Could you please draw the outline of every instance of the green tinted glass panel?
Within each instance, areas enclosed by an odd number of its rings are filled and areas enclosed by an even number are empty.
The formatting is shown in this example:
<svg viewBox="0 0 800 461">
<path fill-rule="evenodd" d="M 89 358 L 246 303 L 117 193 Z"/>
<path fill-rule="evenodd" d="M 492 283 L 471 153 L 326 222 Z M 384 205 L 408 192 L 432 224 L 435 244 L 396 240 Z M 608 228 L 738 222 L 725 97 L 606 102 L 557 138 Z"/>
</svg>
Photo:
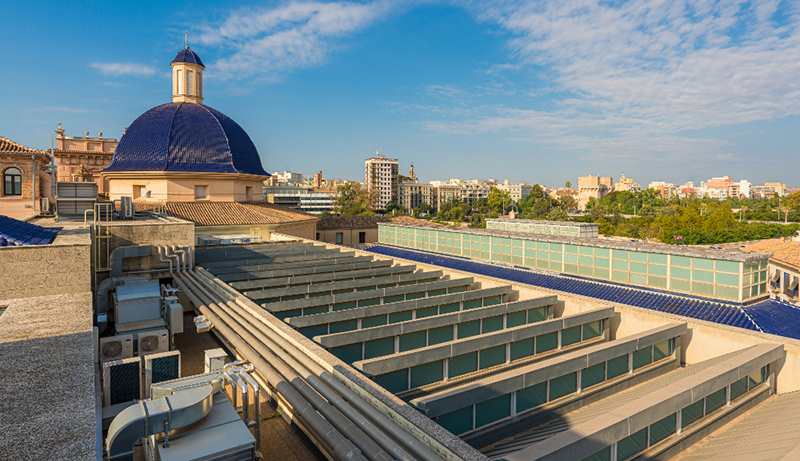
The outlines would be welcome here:
<svg viewBox="0 0 800 461">
<path fill-rule="evenodd" d="M 487 318 L 482 319 L 482 332 L 483 334 L 495 331 L 502 330 L 503 328 L 503 315 Z"/>
<path fill-rule="evenodd" d="M 564 249 L 565 253 L 572 253 L 577 254 L 577 245 L 569 244 L 564 244 Z"/>
<path fill-rule="evenodd" d="M 706 414 L 709 414 L 722 406 L 726 403 L 726 387 L 714 392 L 706 397 Z"/>
<path fill-rule="evenodd" d="M 458 339 L 479 335 L 480 333 L 480 320 L 476 320 L 474 321 L 466 322 L 458 324 Z"/>
<path fill-rule="evenodd" d="M 469 406 L 440 416 L 434 420 L 438 423 L 438 424 L 453 434 L 460 434 L 472 430 L 473 416 L 473 407 Z"/>
<path fill-rule="evenodd" d="M 312 308 L 307 308 L 303 310 L 303 314 L 306 315 L 312 315 L 329 312 L 328 311 L 328 306 L 322 306 L 318 307 Z"/>
<path fill-rule="evenodd" d="M 614 259 L 612 263 L 612 268 L 616 270 L 628 271 L 629 267 L 629 263 L 626 261 L 622 260 L 618 260 Z"/>
<path fill-rule="evenodd" d="M 624 282 L 628 282 L 628 272 L 622 271 L 613 270 L 612 272 L 612 276 L 611 278 L 616 281 Z"/>
<path fill-rule="evenodd" d="M 448 376 L 451 378 L 476 371 L 477 369 L 477 361 L 478 353 L 474 352 L 453 357 L 449 359 L 448 372 Z"/>
<path fill-rule="evenodd" d="M 585 266 L 581 265 L 578 269 L 579 269 L 578 273 L 581 275 L 587 276 L 591 277 L 593 274 L 593 268 L 590 266 Z"/>
<path fill-rule="evenodd" d="M 692 270 L 692 280 L 709 283 L 714 283 L 714 273 L 710 271 L 696 270 Z"/>
<path fill-rule="evenodd" d="M 577 391 L 577 373 L 573 372 L 550 380 L 549 401 L 552 401 L 575 392 Z"/>
<path fill-rule="evenodd" d="M 403 295 L 397 295 L 393 296 L 389 296 L 384 298 L 384 303 L 386 304 L 403 301 L 405 299 Z"/>
<path fill-rule="evenodd" d="M 595 267 L 594 272 L 594 276 L 595 278 L 608 279 L 609 277 L 609 270 L 605 268 L 601 268 Z"/>
<path fill-rule="evenodd" d="M 672 278 L 671 277 L 670 282 L 671 289 L 687 292 L 690 291 L 690 281 Z"/>
<path fill-rule="evenodd" d="M 674 413 L 658 421 L 650 426 L 650 444 L 653 445 L 657 443 L 676 432 L 677 413 Z"/>
<path fill-rule="evenodd" d="M 716 275 L 716 283 L 719 284 L 733 286 L 738 286 L 739 278 L 738 274 L 730 274 L 718 272 Z"/>
<path fill-rule="evenodd" d="M 700 269 L 704 270 L 713 271 L 714 269 L 714 260 L 710 259 L 700 258 L 693 258 L 693 269 Z"/>
<path fill-rule="evenodd" d="M 439 315 L 454 312 L 456 312 L 460 310 L 460 303 L 451 303 L 453 304 L 448 304 L 439 306 Z"/>
<path fill-rule="evenodd" d="M 349 321 L 336 322 L 330 324 L 330 334 L 338 333 L 355 330 L 357 329 L 357 320 L 347 320 Z"/>
<path fill-rule="evenodd" d="M 278 319 L 283 320 L 293 317 L 297 317 L 302 315 L 300 309 L 296 309 L 294 310 L 286 311 L 275 313 L 274 314 Z"/>
<path fill-rule="evenodd" d="M 418 309 L 416 313 L 416 318 L 419 319 L 427 317 L 434 316 L 438 314 L 438 308 L 437 306 L 433 306 L 428 308 Z"/>
<path fill-rule="evenodd" d="M 499 296 L 493 296 L 484 298 L 483 301 L 483 306 L 486 307 L 496 305 L 501 303 L 502 301 L 502 297 L 498 295 Z"/>
<path fill-rule="evenodd" d="M 402 312 L 389 314 L 389 322 L 390 324 L 402 322 L 412 320 L 412 311 L 406 311 Z"/>
<path fill-rule="evenodd" d="M 545 404 L 547 401 L 547 382 L 542 382 L 529 387 L 524 388 L 517 391 L 516 403 L 517 407 L 517 412 L 521 412 Z"/>
<path fill-rule="evenodd" d="M 546 307 L 541 308 L 533 309 L 528 310 L 527 323 L 533 323 L 540 322 L 546 319 Z"/>
<path fill-rule="evenodd" d="M 464 310 L 466 310 L 478 308 L 482 306 L 482 299 L 474 299 L 476 300 L 465 301 L 464 304 Z"/>
<path fill-rule="evenodd" d="M 659 264 L 666 265 L 667 263 L 667 255 L 663 254 L 650 253 L 649 256 L 649 262 L 652 264 Z"/>
<path fill-rule="evenodd" d="M 630 273 L 630 283 L 642 285 L 647 285 L 647 276 L 643 274 L 633 273 L 634 272 Z"/>
<path fill-rule="evenodd" d="M 436 382 L 443 381 L 443 360 L 416 366 L 410 369 L 411 388 L 415 388 L 427 385 Z"/>
<path fill-rule="evenodd" d="M 716 260 L 716 272 L 727 272 L 735 274 L 739 274 L 739 262 L 732 261 Z"/>
<path fill-rule="evenodd" d="M 561 335 L 562 335 L 561 340 L 562 347 L 577 343 L 581 341 L 581 326 L 579 325 L 574 327 L 562 330 Z"/>
<path fill-rule="evenodd" d="M 505 353 L 506 349 L 506 345 L 499 345 L 491 348 L 480 350 L 480 369 L 483 369 L 505 363 L 506 359 Z"/>
<path fill-rule="evenodd" d="M 749 382 L 749 389 L 753 389 L 756 386 L 764 382 L 765 378 L 765 368 L 761 367 L 763 368 L 756 370 L 749 375 L 748 374 Z"/>
<path fill-rule="evenodd" d="M 632 457 L 647 448 L 648 441 L 647 436 L 647 428 L 645 428 L 617 442 L 617 461 L 623 461 Z"/>
<path fill-rule="evenodd" d="M 648 276 L 648 284 L 650 287 L 659 288 L 666 288 L 667 286 L 667 281 L 666 277 L 662 277 L 654 276 L 650 275 L 652 276 Z"/>
<path fill-rule="evenodd" d="M 562 253 L 558 252 L 551 251 L 549 255 L 549 260 L 552 261 L 557 262 L 561 262 L 562 260 Z"/>
<path fill-rule="evenodd" d="M 479 403 L 475 405 L 475 424 L 476 428 L 492 423 L 506 417 L 510 416 L 510 410 L 511 394 L 507 394 Z"/>
<path fill-rule="evenodd" d="M 563 270 L 562 269 L 562 263 L 559 261 L 551 261 L 549 265 L 550 266 L 550 270 L 559 271 Z"/>
<path fill-rule="evenodd" d="M 577 274 L 578 273 L 577 268 L 578 268 L 577 264 L 569 264 L 565 263 L 564 266 L 564 272 L 573 274 Z"/>
<path fill-rule="evenodd" d="M 647 263 L 631 262 L 630 265 L 630 271 L 638 273 L 645 274 L 647 273 Z"/>
<path fill-rule="evenodd" d="M 732 401 L 744 394 L 747 390 L 747 383 L 748 377 L 745 377 L 739 380 L 738 380 L 731 384 L 731 399 Z"/>
<path fill-rule="evenodd" d="M 594 258 L 590 256 L 580 256 L 579 263 L 584 266 L 593 266 L 594 264 Z"/>
<path fill-rule="evenodd" d="M 691 267 L 691 257 L 672 255 L 671 258 L 671 264 L 674 268 L 674 266 L 687 267 L 685 268 Z"/>
<path fill-rule="evenodd" d="M 350 302 L 334 304 L 333 306 L 333 310 L 336 311 L 341 310 L 352 309 L 356 307 L 356 303 L 357 302 L 354 301 Z"/>
<path fill-rule="evenodd" d="M 534 338 L 529 338 L 511 343 L 511 360 L 513 361 L 533 355 L 534 345 Z"/>
<path fill-rule="evenodd" d="M 410 350 L 421 348 L 426 346 L 426 331 L 422 331 L 416 332 L 403 335 L 400 335 L 399 346 L 399 351 L 404 352 Z"/>
<path fill-rule="evenodd" d="M 624 374 L 628 373 L 628 355 L 626 354 L 607 361 L 607 379 L 611 379 Z"/>
<path fill-rule="evenodd" d="M 603 258 L 597 258 L 597 256 L 594 260 L 594 266 L 596 267 L 605 268 L 609 268 L 609 259 Z"/>
<path fill-rule="evenodd" d="M 584 255 L 592 256 L 594 254 L 593 247 L 589 246 L 580 246 L 579 249 L 579 254 Z"/>
<path fill-rule="evenodd" d="M 365 359 L 369 359 L 389 355 L 394 353 L 394 337 L 389 337 L 365 342 L 364 347 L 364 355 Z"/>
<path fill-rule="evenodd" d="M 670 346 L 671 344 L 671 340 L 666 340 L 661 342 L 654 345 L 653 354 L 654 362 L 665 358 L 671 355 L 672 351 Z"/>
<path fill-rule="evenodd" d="M 428 295 L 429 297 L 438 296 L 446 294 L 447 289 L 443 289 L 439 290 L 429 291 Z"/>
<path fill-rule="evenodd" d="M 573 264 L 577 264 L 578 262 L 578 257 L 577 255 L 569 254 L 565 254 L 564 257 L 564 262 L 566 263 Z"/>
<path fill-rule="evenodd" d="M 556 332 L 546 334 L 542 335 L 536 337 L 536 355 L 547 351 L 556 349 L 558 346 L 558 333 Z"/>
<path fill-rule="evenodd" d="M 583 340 L 586 341 L 586 340 L 600 336 L 602 333 L 602 324 L 599 320 L 594 322 L 588 323 L 583 325 Z"/>
<path fill-rule="evenodd" d="M 408 370 L 405 369 L 373 377 L 373 381 L 391 393 L 396 393 L 404 391 L 408 389 Z"/>
<path fill-rule="evenodd" d="M 613 250 L 612 251 L 613 259 L 617 259 L 628 260 L 629 258 L 629 251 L 625 250 L 621 250 L 615 249 Z"/>
<path fill-rule="evenodd" d="M 605 380 L 605 361 L 600 363 L 584 369 L 581 372 L 581 388 L 585 389 L 598 384 Z"/>
<path fill-rule="evenodd" d="M 609 257 L 610 253 L 609 249 L 605 248 L 595 248 L 594 251 L 596 257 L 602 257 L 606 258 Z"/>
<path fill-rule="evenodd" d="M 366 317 L 362 319 L 362 328 L 368 328 L 378 326 L 387 325 L 387 315 L 378 315 L 380 316 Z"/>
<path fill-rule="evenodd" d="M 406 294 L 406 300 L 411 300 L 416 299 L 423 298 L 426 296 L 425 292 L 418 292 L 416 293 L 410 293 Z"/>
<path fill-rule="evenodd" d="M 692 282 L 692 292 L 697 294 L 708 295 L 713 295 L 714 286 L 712 284 L 696 282 Z"/>
<path fill-rule="evenodd" d="M 361 307 L 367 307 L 380 304 L 380 300 L 379 298 L 375 298 L 375 299 L 362 300 L 358 301 L 358 306 Z"/>
<path fill-rule="evenodd" d="M 642 367 L 651 363 L 652 359 L 651 355 L 652 349 L 650 345 L 646 347 L 633 352 L 633 368 L 634 370 Z"/>
<path fill-rule="evenodd" d="M 704 400 L 702 399 L 686 407 L 681 410 L 682 414 L 681 417 L 682 427 L 687 427 L 699 419 L 703 416 L 703 412 Z"/>
<path fill-rule="evenodd" d="M 526 315 L 525 311 L 519 311 L 521 312 L 508 313 L 506 322 L 507 324 L 507 328 L 511 328 L 522 325 L 526 324 Z"/>
<path fill-rule="evenodd" d="M 611 446 L 608 446 L 595 453 L 581 460 L 582 461 L 611 461 Z"/>
<path fill-rule="evenodd" d="M 329 349 L 332 354 L 344 362 L 350 364 L 354 362 L 362 359 L 362 346 L 360 342 L 356 344 L 348 345 L 333 348 Z"/>
<path fill-rule="evenodd" d="M 307 327 L 302 328 L 298 329 L 299 332 L 311 340 L 315 336 L 325 335 L 328 333 L 327 324 L 326 325 L 322 325 Z"/>
<path fill-rule="evenodd" d="M 443 327 L 432 329 L 428 331 L 428 346 L 433 345 L 454 340 L 453 339 L 453 327 L 449 325 Z"/>
<path fill-rule="evenodd" d="M 663 265 L 655 265 L 651 263 L 648 267 L 649 267 L 649 272 L 651 275 L 655 275 L 665 277 L 667 274 L 667 266 Z"/>
<path fill-rule="evenodd" d="M 634 251 L 630 251 L 630 259 L 631 261 L 644 262 L 646 263 L 648 261 L 648 257 L 647 253 Z"/>
</svg>

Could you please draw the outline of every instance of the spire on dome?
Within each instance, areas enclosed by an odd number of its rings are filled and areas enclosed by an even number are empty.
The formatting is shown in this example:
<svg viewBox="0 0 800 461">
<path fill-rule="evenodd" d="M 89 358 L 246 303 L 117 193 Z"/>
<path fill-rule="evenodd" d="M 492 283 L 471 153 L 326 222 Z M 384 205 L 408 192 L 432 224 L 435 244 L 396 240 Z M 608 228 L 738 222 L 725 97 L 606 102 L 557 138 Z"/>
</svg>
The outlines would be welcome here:
<svg viewBox="0 0 800 461">
<path fill-rule="evenodd" d="M 203 103 L 203 95 L 202 74 L 204 66 L 199 56 L 189 48 L 188 41 L 188 30 L 185 33 L 185 48 L 178 52 L 171 64 L 173 71 L 173 91 L 172 96 L 173 102 L 187 102 L 199 104 Z"/>
</svg>

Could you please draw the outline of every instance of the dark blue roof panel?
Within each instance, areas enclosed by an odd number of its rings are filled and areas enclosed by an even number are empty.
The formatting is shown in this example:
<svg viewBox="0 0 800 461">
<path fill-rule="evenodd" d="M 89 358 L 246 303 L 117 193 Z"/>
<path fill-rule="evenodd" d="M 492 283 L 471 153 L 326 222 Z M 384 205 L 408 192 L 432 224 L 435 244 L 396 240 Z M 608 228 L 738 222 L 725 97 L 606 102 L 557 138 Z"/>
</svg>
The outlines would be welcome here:
<svg viewBox="0 0 800 461">
<path fill-rule="evenodd" d="M 132 123 L 118 144 L 110 166 L 103 171 L 110 172 L 137 171 L 163 171 L 241 173 L 269 176 L 263 168 L 256 148 L 245 131 L 234 121 L 220 112 L 204 105 L 185 102 L 173 102 L 156 107 L 143 114 Z"/>
<path fill-rule="evenodd" d="M 202 62 L 200 58 L 196 53 L 191 50 L 187 46 L 186 48 L 178 52 L 176 56 L 172 62 L 185 62 L 199 65 L 205 67 Z"/>
<path fill-rule="evenodd" d="M 366 251 L 474 273 L 492 277 L 595 298 L 600 300 L 630 305 L 712 322 L 791 338 L 800 339 L 800 309 L 790 304 L 769 300 L 747 306 L 701 298 L 677 296 L 645 289 L 622 286 L 609 282 L 592 281 L 575 277 L 534 271 L 504 264 L 483 262 L 464 257 L 445 255 L 419 250 L 413 250 L 382 244 L 367 247 Z"/>
<path fill-rule="evenodd" d="M 0 246 L 42 245 L 51 243 L 59 231 L 58 229 L 50 228 L 46 228 L 8 217 L 0 215 Z"/>
</svg>

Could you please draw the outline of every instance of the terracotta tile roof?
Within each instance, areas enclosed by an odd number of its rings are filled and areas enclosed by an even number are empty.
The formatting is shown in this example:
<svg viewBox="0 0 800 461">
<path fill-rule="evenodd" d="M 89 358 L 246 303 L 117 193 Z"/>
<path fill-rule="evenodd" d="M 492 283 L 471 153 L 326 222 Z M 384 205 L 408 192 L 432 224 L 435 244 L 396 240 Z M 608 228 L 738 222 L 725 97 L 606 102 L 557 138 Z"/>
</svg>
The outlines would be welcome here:
<svg viewBox="0 0 800 461">
<path fill-rule="evenodd" d="M 313 215 L 266 202 L 168 202 L 166 206 L 166 213 L 171 216 L 193 222 L 198 226 L 224 226 L 270 224 L 280 224 L 313 220 L 319 219 Z M 136 211 L 152 211 L 155 204 L 143 203 L 135 203 Z"/>
<path fill-rule="evenodd" d="M 27 147 L 12 141 L 10 139 L 0 136 L 0 153 L 12 153 L 35 154 L 48 154 L 44 151 Z"/>
<path fill-rule="evenodd" d="M 317 229 L 361 228 L 377 228 L 378 222 L 389 222 L 389 218 L 381 216 L 333 216 L 329 217 L 323 217 L 317 224 Z"/>
<path fill-rule="evenodd" d="M 416 223 L 420 224 L 422 223 L 429 224 L 430 222 L 426 220 L 415 218 L 408 216 L 398 216 L 394 217 L 390 217 L 391 222 L 398 223 Z"/>
<path fill-rule="evenodd" d="M 740 250 L 750 252 L 773 253 L 771 259 L 800 268 L 800 242 L 788 241 L 781 239 L 770 239 L 760 241 L 747 246 Z"/>
</svg>

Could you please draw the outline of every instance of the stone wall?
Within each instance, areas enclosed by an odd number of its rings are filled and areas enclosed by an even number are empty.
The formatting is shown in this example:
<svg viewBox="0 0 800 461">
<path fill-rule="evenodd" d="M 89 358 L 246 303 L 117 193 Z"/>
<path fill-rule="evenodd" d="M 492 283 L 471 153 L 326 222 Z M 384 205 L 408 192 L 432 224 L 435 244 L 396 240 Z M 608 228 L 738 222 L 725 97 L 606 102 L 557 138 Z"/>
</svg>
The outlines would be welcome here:
<svg viewBox="0 0 800 461">
<path fill-rule="evenodd" d="M 35 208 L 34 208 L 33 185 L 31 171 L 33 164 L 30 155 L 0 154 L 0 183 L 4 181 L 2 175 L 5 170 L 12 167 L 19 169 L 22 177 L 22 194 L 18 196 L 4 196 L 4 186 L 0 184 L 0 215 L 18 218 L 33 216 L 40 212 L 41 197 L 49 197 L 53 203 L 52 188 L 52 176 L 48 173 L 43 172 L 42 168 L 46 162 L 42 156 L 36 156 L 37 167 Z"/>
<path fill-rule="evenodd" d="M 63 294 L 81 293 L 91 291 L 91 255 L 89 229 L 63 230 L 51 245 L 0 247 L 0 299 L 12 299 Z"/>
</svg>

